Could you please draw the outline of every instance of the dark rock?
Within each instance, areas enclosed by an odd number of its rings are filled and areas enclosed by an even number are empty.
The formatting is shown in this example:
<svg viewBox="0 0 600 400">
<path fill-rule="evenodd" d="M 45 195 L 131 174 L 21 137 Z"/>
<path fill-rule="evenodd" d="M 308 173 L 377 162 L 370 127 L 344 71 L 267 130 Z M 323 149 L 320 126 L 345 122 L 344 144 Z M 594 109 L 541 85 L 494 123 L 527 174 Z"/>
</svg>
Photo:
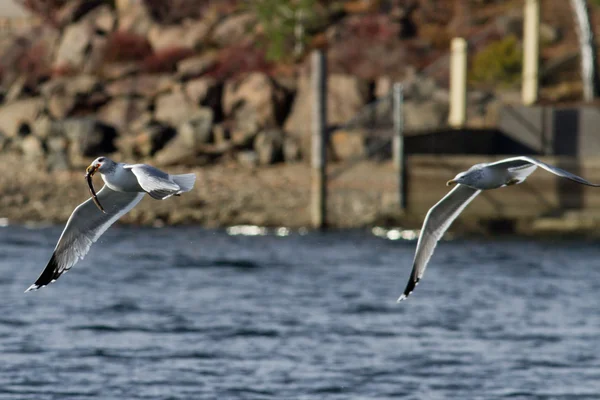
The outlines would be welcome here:
<svg viewBox="0 0 600 400">
<path fill-rule="evenodd" d="M 137 154 L 145 157 L 154 155 L 159 151 L 164 148 L 166 144 L 176 136 L 176 130 L 170 126 L 156 122 L 152 122 L 139 131 L 133 138 L 129 138 L 128 143 L 131 143 L 130 149 L 125 149 L 120 144 L 119 149 L 124 153 L 129 155 Z"/>
</svg>

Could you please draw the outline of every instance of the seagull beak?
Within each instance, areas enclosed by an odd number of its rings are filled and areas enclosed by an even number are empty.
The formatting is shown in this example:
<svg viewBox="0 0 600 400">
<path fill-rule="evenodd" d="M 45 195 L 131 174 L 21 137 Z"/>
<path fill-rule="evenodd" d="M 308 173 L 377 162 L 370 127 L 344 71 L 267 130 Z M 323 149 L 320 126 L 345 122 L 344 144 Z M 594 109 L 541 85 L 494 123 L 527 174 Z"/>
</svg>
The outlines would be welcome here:
<svg viewBox="0 0 600 400">
<path fill-rule="evenodd" d="M 86 170 L 85 178 L 88 185 L 89 190 L 92 196 L 92 199 L 95 204 L 98 208 L 98 209 L 104 213 L 106 213 L 106 212 L 103 207 L 100 203 L 96 194 L 95 190 L 93 186 L 92 177 L 98 169 L 99 165 L 90 165 Z"/>
<path fill-rule="evenodd" d="M 452 186 L 453 184 L 457 184 L 458 182 L 456 180 L 452 179 L 448 181 L 447 181 L 446 185 L 448 186 Z"/>
</svg>

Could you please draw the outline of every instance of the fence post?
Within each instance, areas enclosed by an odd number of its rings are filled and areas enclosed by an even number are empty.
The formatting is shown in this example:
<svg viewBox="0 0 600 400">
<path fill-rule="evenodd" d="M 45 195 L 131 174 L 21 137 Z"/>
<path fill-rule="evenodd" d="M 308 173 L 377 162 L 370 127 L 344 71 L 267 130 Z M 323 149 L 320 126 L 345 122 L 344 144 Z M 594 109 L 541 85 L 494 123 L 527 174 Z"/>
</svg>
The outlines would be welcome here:
<svg viewBox="0 0 600 400">
<path fill-rule="evenodd" d="M 539 0 L 525 0 L 524 11 L 523 42 L 523 62 L 522 85 L 522 101 L 524 105 L 532 105 L 537 101 L 538 95 L 538 69 L 539 47 L 539 34 L 540 12 Z"/>
<path fill-rule="evenodd" d="M 401 210 L 405 210 L 406 206 L 406 163 L 404 147 L 404 142 L 403 97 L 403 88 L 402 84 L 397 82 L 393 86 L 393 118 L 394 126 L 393 149 L 393 158 L 395 170 L 398 178 L 398 203 Z"/>
<path fill-rule="evenodd" d="M 465 39 L 461 38 L 453 38 L 451 44 L 450 83 L 450 106 L 448 122 L 451 127 L 458 128 L 465 126 L 466 116 L 466 107 L 467 63 L 467 44 Z"/>
<path fill-rule="evenodd" d="M 312 119 L 311 167 L 311 217 L 312 227 L 316 229 L 323 229 L 326 225 L 326 153 L 327 101 L 327 82 L 326 59 L 324 52 L 321 50 L 315 50 L 311 56 Z"/>
</svg>

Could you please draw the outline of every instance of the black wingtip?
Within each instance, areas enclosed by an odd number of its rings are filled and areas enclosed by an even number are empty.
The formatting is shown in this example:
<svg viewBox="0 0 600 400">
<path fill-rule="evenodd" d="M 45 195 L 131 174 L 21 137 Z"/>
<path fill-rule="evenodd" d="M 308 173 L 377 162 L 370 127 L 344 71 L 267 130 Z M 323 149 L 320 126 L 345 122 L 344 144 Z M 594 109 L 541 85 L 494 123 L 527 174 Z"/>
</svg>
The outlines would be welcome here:
<svg viewBox="0 0 600 400">
<path fill-rule="evenodd" d="M 414 278 L 416 279 L 411 278 L 408 283 L 402 295 L 399 297 L 397 301 L 398 303 L 404 300 L 413 292 L 415 288 L 418 284 L 420 280 L 420 278 Z"/>
<path fill-rule="evenodd" d="M 57 279 L 60 274 L 57 272 L 59 268 L 56 258 L 55 253 L 53 253 L 52 257 L 43 271 L 34 284 L 33 284 L 24 292 L 30 292 L 28 291 L 36 290 L 51 283 L 52 282 Z"/>
</svg>

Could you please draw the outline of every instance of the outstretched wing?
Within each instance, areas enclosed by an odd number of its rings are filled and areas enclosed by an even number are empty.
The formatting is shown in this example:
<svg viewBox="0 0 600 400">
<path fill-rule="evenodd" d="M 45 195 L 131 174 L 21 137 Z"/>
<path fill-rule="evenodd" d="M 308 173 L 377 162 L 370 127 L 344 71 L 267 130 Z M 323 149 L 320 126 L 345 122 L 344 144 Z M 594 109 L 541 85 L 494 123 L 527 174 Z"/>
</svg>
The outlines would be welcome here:
<svg viewBox="0 0 600 400">
<path fill-rule="evenodd" d="M 87 254 L 91 246 L 111 225 L 135 206 L 144 196 L 144 192 L 120 192 L 114 191 L 105 185 L 97 194 L 98 198 L 105 209 L 106 213 L 101 212 L 90 198 L 78 206 L 71 215 L 61 235 L 50 260 L 44 270 L 34 284 L 29 287 L 26 292 L 45 286 L 59 278 L 61 274 L 68 270 Z"/>
<path fill-rule="evenodd" d="M 531 165 L 536 165 L 556 175 L 584 185 L 595 187 L 600 187 L 600 184 L 594 184 L 576 175 L 557 167 L 550 165 L 531 157 L 525 156 L 521 156 L 504 159 L 487 165 L 488 168 L 497 168 L 508 169 L 512 171 L 526 168 Z"/>
<path fill-rule="evenodd" d="M 140 186 L 152 197 L 156 199 L 162 200 L 179 193 L 181 190 L 180 186 L 172 180 L 170 175 L 154 167 L 144 164 L 137 164 L 133 165 L 126 165 L 124 168 L 132 171 L 137 178 Z"/>
<path fill-rule="evenodd" d="M 480 193 L 480 191 L 464 185 L 459 184 L 428 211 L 419 236 L 411 274 L 407 285 L 403 293 L 398 300 L 398 302 L 404 300 L 414 289 L 423 275 L 439 239 L 440 239 L 451 224 L 470 202 Z"/>
</svg>

